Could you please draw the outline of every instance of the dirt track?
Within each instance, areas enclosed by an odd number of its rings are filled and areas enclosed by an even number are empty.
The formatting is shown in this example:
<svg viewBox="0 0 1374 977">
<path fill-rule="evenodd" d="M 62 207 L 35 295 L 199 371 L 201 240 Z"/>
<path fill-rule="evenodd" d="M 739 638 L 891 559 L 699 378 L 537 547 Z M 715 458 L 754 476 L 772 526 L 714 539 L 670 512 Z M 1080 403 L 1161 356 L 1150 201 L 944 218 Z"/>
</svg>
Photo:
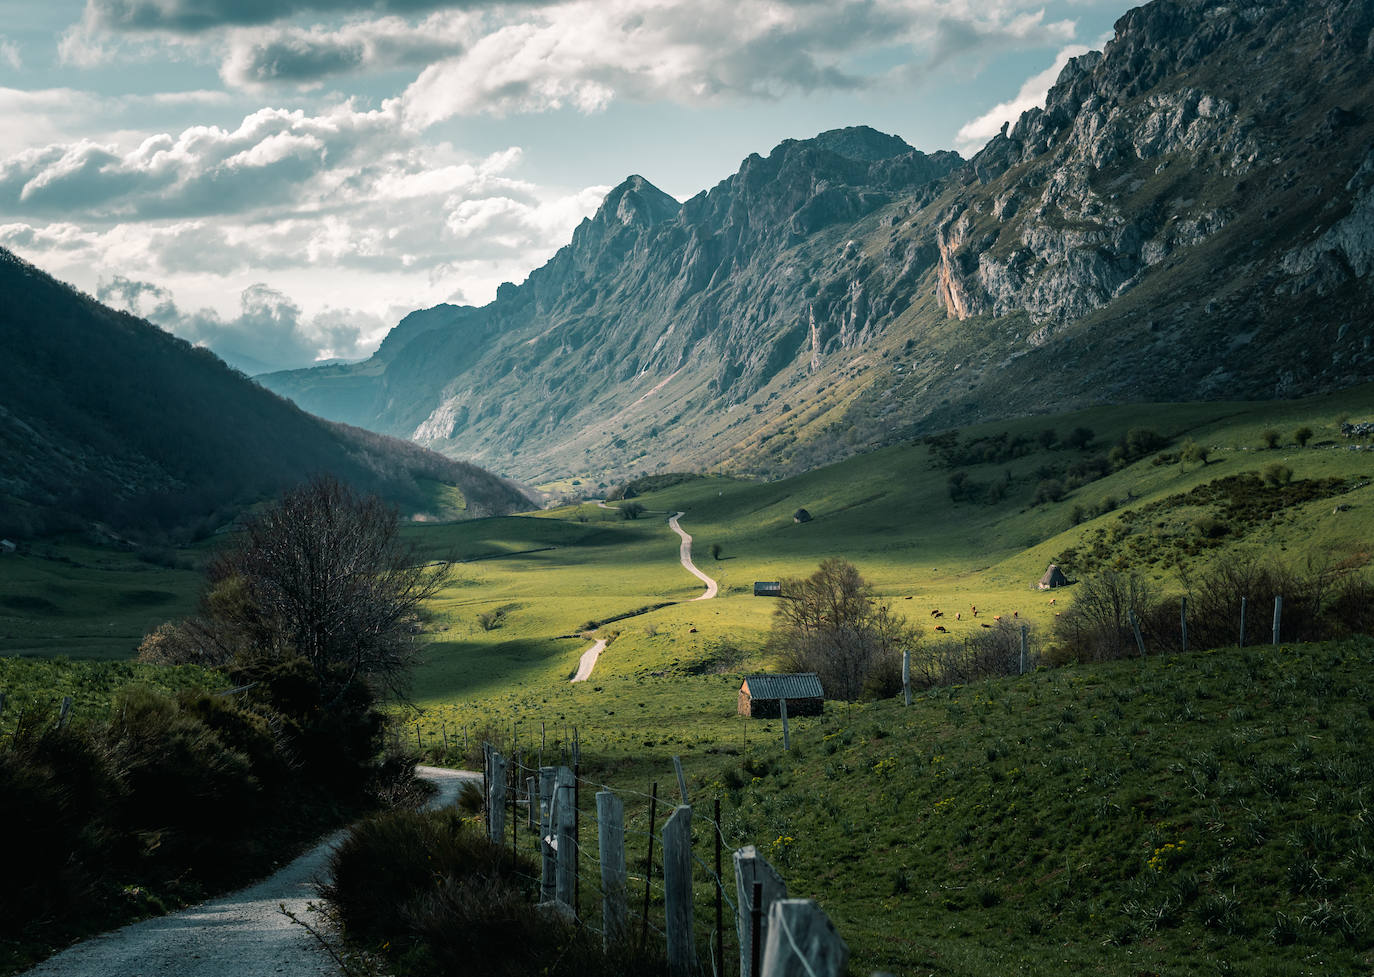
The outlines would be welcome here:
<svg viewBox="0 0 1374 977">
<path fill-rule="evenodd" d="M 322 922 L 306 905 L 318 898 L 316 883 L 326 869 L 330 850 L 345 835 L 341 830 L 270 877 L 237 892 L 165 917 L 143 921 L 77 944 L 25 973 L 22 977 L 269 977 L 337 977 L 338 968 L 316 939 L 301 926 L 293 924 L 279 911 L 282 905 L 316 927 Z M 420 766 L 416 773 L 439 786 L 439 793 L 431 802 L 432 808 L 452 804 L 463 781 L 481 775 Z"/>
</svg>

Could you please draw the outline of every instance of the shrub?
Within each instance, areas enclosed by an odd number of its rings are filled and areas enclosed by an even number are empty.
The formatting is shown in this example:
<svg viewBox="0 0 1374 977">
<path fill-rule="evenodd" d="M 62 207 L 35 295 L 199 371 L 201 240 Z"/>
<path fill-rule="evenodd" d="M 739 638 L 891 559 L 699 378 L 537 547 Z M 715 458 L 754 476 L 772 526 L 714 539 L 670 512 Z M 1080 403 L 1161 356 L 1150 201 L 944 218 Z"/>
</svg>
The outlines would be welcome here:
<svg viewBox="0 0 1374 977">
<path fill-rule="evenodd" d="M 1264 447 L 1271 450 L 1277 448 L 1281 438 L 1280 433 L 1274 429 L 1267 429 L 1261 433 L 1261 439 Z"/>
<path fill-rule="evenodd" d="M 1055 636 L 1066 656 L 1076 661 L 1099 661 L 1124 657 L 1137 651 L 1130 618 L 1133 613 L 1138 622 L 1150 618 L 1156 604 L 1153 590 L 1143 575 L 1115 570 L 1107 570 L 1082 578 L 1077 585 L 1073 604 L 1061 614 L 1055 625 Z"/>
<path fill-rule="evenodd" d="M 1310 427 L 1305 425 L 1298 428 L 1294 433 L 1294 441 L 1300 447 L 1305 447 L 1314 435 L 1314 430 Z"/>
<path fill-rule="evenodd" d="M 1272 488 L 1278 488 L 1290 484 L 1294 474 L 1290 467 L 1279 463 L 1271 463 L 1264 468 L 1261 476 L 1265 484 Z"/>
</svg>

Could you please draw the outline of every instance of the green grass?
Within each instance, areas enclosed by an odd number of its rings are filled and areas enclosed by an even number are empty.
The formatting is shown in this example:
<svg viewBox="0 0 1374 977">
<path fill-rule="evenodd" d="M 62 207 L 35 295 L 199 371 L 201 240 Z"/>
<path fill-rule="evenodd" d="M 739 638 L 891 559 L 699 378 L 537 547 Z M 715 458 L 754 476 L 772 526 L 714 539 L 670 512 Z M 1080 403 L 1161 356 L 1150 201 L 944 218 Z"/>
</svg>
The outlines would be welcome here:
<svg viewBox="0 0 1374 977">
<path fill-rule="evenodd" d="M 1310 955 L 1331 961 L 1336 972 L 1369 967 L 1358 905 L 1367 840 L 1367 788 L 1352 758 L 1369 749 L 1370 647 L 1366 644 L 1236 652 L 1056 671 L 922 696 L 909 712 L 892 702 L 829 707 L 823 720 L 797 721 L 798 753 L 780 756 L 777 722 L 744 721 L 734 714 L 740 674 L 768 666 L 760 651 L 774 604 L 752 596 L 752 581 L 806 575 L 827 555 L 849 558 L 901 612 L 927 630 L 934 608 L 956 640 L 993 615 L 1017 613 L 1047 639 L 1057 611 L 1072 603 L 1073 587 L 1051 597 L 1032 588 L 1052 558 L 1097 547 L 1149 573 L 1163 590 L 1178 590 L 1177 560 L 1196 567 L 1237 546 L 1303 563 L 1309 556 L 1362 564 L 1374 534 L 1374 459 L 1338 437 L 1338 421 L 1374 416 L 1374 386 L 1293 403 L 1124 406 L 968 428 L 962 438 L 1092 427 L 1102 451 L 1133 426 L 1155 427 L 1177 447 L 1188 437 L 1212 449 L 1206 466 L 1155 465 L 1148 457 L 1044 505 L 1031 504 L 1043 468 L 1061 470 L 1082 455 L 1064 447 L 964 469 L 975 482 L 1010 481 L 998 504 L 950 500 L 948 474 L 924 443 L 893 446 L 776 483 L 709 475 L 637 497 L 648 511 L 634 521 L 589 502 L 524 516 L 407 528 L 424 558 L 459 561 L 456 577 L 431 606 L 404 732 L 436 761 L 460 763 L 482 734 L 565 757 L 576 727 L 589 776 L 642 793 L 674 783 L 670 758 L 682 757 L 694 794 L 725 800 L 728 840 L 772 850 L 796 893 L 821 900 L 856 953 L 856 970 L 983 974 L 1083 967 L 1101 974 L 1226 972 L 1295 974 Z M 159 591 L 191 604 L 196 575 L 94 554 L 0 562 L 6 581 L 5 646 L 30 654 L 125 655 L 159 619 Z M 1291 466 L 1297 488 L 1339 478 L 1337 492 L 1246 491 L 1240 510 L 1193 490 L 1275 463 Z M 678 540 L 664 520 L 681 509 L 698 566 L 721 582 L 720 598 L 693 604 L 702 586 L 677 564 Z M 1303 424 L 1317 432 L 1308 448 L 1260 449 L 1266 428 L 1290 434 Z M 589 683 L 567 681 L 594 636 L 610 639 Z M 1219 537 L 1200 537 L 1191 527 L 1224 516 L 1236 524 Z M 1109 496 L 1119 507 L 1074 525 L 1074 507 L 1098 511 Z M 647 804 L 637 795 L 627 817 L 647 828 Z M 112 641 L 93 627 L 105 615 L 123 631 Z M 500 626 L 485 630 L 479 616 L 501 610 Z M 803 506 L 814 520 L 792 522 Z"/>
<path fill-rule="evenodd" d="M 203 581 L 199 570 L 165 566 L 142 559 L 136 554 L 68 540 L 27 544 L 19 553 L 0 556 L 0 657 L 45 657 L 57 655 L 108 660 L 132 658 L 144 635 L 163 621 L 192 613 Z M 200 557 L 195 552 L 180 554 L 183 564 Z"/>
</svg>

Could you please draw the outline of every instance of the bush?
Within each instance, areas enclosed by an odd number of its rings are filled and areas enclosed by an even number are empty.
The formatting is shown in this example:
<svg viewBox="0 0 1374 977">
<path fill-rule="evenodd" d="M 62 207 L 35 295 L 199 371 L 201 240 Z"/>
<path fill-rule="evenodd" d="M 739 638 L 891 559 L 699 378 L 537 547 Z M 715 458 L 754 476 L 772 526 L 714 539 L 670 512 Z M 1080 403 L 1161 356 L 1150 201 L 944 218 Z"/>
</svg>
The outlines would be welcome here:
<svg viewBox="0 0 1374 977">
<path fill-rule="evenodd" d="M 1265 484 L 1272 488 L 1278 488 L 1290 484 L 1294 474 L 1290 467 L 1279 463 L 1271 463 L 1265 467 L 1262 473 L 1262 478 Z"/>
<path fill-rule="evenodd" d="M 520 975 L 534 973 L 571 977 L 591 973 L 601 975 L 666 974 L 666 965 L 660 958 L 623 951 L 605 954 L 598 938 L 535 909 L 537 866 L 524 856 L 514 861 L 506 848 L 490 844 L 477 823 L 465 822 L 457 811 L 392 812 L 368 819 L 353 829 L 331 856 L 331 879 L 321 890 L 349 939 L 382 946 L 393 959 L 403 958 L 414 972 Z"/>
<path fill-rule="evenodd" d="M 1273 450 L 1277 448 L 1281 439 L 1281 435 L 1277 430 L 1271 429 L 1267 429 L 1261 433 L 1261 440 L 1265 448 Z"/>
<path fill-rule="evenodd" d="M 1151 618 L 1157 602 L 1151 586 L 1141 574 L 1107 570 L 1100 573 L 1082 578 L 1077 585 L 1073 604 L 1061 614 L 1055 625 L 1055 637 L 1065 655 L 1074 661 L 1100 661 L 1120 658 L 1138 652 L 1130 619 L 1133 613 L 1138 622 Z"/>
</svg>

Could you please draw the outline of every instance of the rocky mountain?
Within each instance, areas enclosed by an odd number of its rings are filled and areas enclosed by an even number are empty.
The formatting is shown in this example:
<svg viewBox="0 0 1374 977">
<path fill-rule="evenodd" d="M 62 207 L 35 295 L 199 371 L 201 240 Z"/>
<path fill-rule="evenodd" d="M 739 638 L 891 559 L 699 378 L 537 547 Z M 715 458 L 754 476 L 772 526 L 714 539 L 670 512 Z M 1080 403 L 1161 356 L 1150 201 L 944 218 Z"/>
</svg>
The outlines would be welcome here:
<svg viewBox="0 0 1374 977">
<path fill-rule="evenodd" d="M 228 367 L 208 350 L 195 347 L 142 320 L 103 306 L 0 248 L 0 349 L 4 350 L 0 396 L 0 535 L 18 538 L 102 524 L 115 534 L 147 539 L 180 538 L 217 527 L 241 509 L 322 472 L 394 501 L 406 515 L 429 512 L 438 496 L 452 502 L 456 487 L 470 516 L 509 512 L 530 504 L 515 486 L 477 467 L 441 456 L 413 444 L 312 416 Z"/>
<path fill-rule="evenodd" d="M 1158 0 L 1124 15 L 1106 49 L 1070 61 L 1041 109 L 1030 110 L 968 161 L 945 152 L 928 155 L 866 127 L 832 131 L 746 158 L 737 174 L 680 205 L 637 175 L 618 186 L 553 259 L 482 309 L 443 306 L 407 317 L 367 363 L 270 375 L 261 380 L 309 409 L 482 460 L 527 478 L 715 466 L 774 473 L 802 468 L 894 438 L 1006 414 L 1058 410 L 1102 401 L 1290 396 L 1368 380 L 1374 355 L 1374 10 L 1367 0 Z"/>
</svg>

